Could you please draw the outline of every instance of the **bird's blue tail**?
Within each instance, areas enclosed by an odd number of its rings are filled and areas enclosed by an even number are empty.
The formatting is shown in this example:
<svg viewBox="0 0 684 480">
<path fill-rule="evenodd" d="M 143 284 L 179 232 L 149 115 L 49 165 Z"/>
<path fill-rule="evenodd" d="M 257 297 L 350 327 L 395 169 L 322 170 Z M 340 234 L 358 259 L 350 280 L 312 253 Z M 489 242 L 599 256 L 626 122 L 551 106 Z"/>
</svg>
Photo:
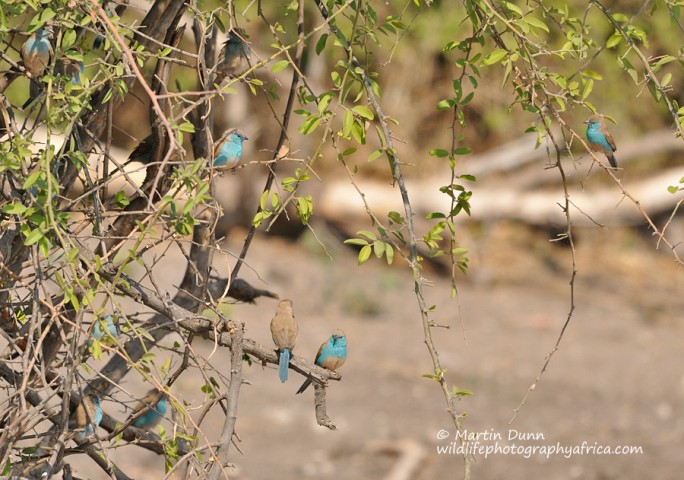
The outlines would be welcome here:
<svg viewBox="0 0 684 480">
<path fill-rule="evenodd" d="M 613 168 L 617 169 L 618 167 L 616 158 L 614 154 L 611 154 L 608 158 L 609 162 Z"/>
<path fill-rule="evenodd" d="M 279 377 L 282 383 L 286 382 L 288 378 L 288 369 L 290 358 L 290 352 L 288 348 L 284 348 L 280 353 L 279 360 Z"/>
</svg>

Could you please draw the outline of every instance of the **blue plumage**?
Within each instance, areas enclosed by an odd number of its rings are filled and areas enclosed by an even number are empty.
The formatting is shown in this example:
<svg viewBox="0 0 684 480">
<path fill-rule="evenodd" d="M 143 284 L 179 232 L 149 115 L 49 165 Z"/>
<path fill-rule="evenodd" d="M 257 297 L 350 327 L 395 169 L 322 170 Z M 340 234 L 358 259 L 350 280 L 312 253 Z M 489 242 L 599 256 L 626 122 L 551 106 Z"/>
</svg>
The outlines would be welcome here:
<svg viewBox="0 0 684 480">
<path fill-rule="evenodd" d="M 149 391 L 135 409 L 133 415 L 138 414 L 142 409 L 147 409 L 146 413 L 137 418 L 132 424 L 134 426 L 138 428 L 151 429 L 158 425 L 165 415 L 168 409 L 168 398 L 166 394 L 162 393 L 161 398 L 157 401 L 160 394 L 159 390 L 155 388 Z M 152 406 L 156 400 L 156 404 L 152 408 Z"/>
<path fill-rule="evenodd" d="M 52 32 L 49 28 L 40 27 L 26 40 L 22 46 L 21 53 L 23 63 L 27 76 L 32 79 L 30 85 L 29 98 L 22 107 L 25 108 L 36 99 L 43 92 L 38 79 L 43 75 L 53 56 L 53 49 L 50 40 Z"/>
<path fill-rule="evenodd" d="M 347 358 L 347 346 L 346 337 L 343 331 L 338 329 L 333 334 L 328 340 L 321 345 L 316 356 L 315 363 L 320 366 L 329 370 L 335 371 L 341 367 L 345 362 Z M 312 382 L 311 378 L 307 378 L 296 393 L 299 394 L 306 390 Z"/>
<path fill-rule="evenodd" d="M 616 150 L 616 146 L 611 134 L 608 130 L 603 117 L 598 115 L 594 115 L 584 122 L 588 125 L 587 128 L 586 135 L 590 148 L 595 151 L 605 154 L 610 164 L 613 168 L 617 168 L 617 161 L 614 153 Z"/>
<path fill-rule="evenodd" d="M 224 134 L 218 143 L 218 153 L 213 161 L 213 168 L 230 170 L 236 168 L 245 162 L 242 161 L 243 147 L 243 141 L 248 139 L 243 133 L 238 130 L 230 130 Z"/>
<path fill-rule="evenodd" d="M 50 42 L 51 30 L 40 26 L 24 43 L 21 50 L 22 60 L 28 76 L 32 78 L 37 78 L 42 76 L 50 61 L 53 54 L 53 50 Z"/>
<path fill-rule="evenodd" d="M 288 348 L 284 348 L 280 353 L 279 358 L 279 377 L 282 383 L 286 382 L 288 378 L 290 355 L 290 351 Z"/>
<path fill-rule="evenodd" d="M 293 313 L 293 302 L 289 299 L 284 299 L 279 302 L 275 315 L 271 321 L 270 328 L 273 340 L 278 349 L 279 357 L 279 365 L 278 369 L 279 377 L 282 383 L 286 382 L 288 378 L 288 371 L 291 354 L 295 346 L 298 332 L 298 326 Z"/>
<path fill-rule="evenodd" d="M 93 434 L 103 417 L 103 412 L 101 407 L 100 398 L 91 394 L 83 397 L 82 402 L 70 416 L 68 424 L 68 429 L 74 432 L 74 437 L 77 442 L 81 443 Z"/>
<path fill-rule="evenodd" d="M 88 346 L 92 345 L 94 340 L 100 340 L 104 337 L 106 332 L 110 335 L 115 338 L 119 336 L 119 331 L 113 320 L 113 316 L 108 314 L 104 318 L 98 317 L 95 321 L 88 342 Z"/>
</svg>

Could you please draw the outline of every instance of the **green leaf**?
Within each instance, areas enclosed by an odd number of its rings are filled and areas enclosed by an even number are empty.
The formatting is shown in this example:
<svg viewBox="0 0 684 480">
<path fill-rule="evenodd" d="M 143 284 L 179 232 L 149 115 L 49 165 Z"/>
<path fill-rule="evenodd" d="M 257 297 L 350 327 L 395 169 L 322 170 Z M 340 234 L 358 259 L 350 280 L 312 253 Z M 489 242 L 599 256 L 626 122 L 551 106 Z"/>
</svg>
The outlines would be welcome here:
<svg viewBox="0 0 684 480">
<path fill-rule="evenodd" d="M 353 245 L 365 246 L 368 245 L 368 241 L 364 239 L 358 238 L 350 238 L 352 239 L 348 239 L 343 242 L 344 244 Z"/>
<path fill-rule="evenodd" d="M 325 33 L 323 34 L 322 34 L 317 43 L 315 49 L 317 55 L 321 55 L 320 54 L 324 49 L 327 41 L 328 35 L 329 34 Z"/>
<path fill-rule="evenodd" d="M 377 241 L 377 237 L 374 232 L 365 230 L 363 230 L 357 232 L 357 235 L 360 235 L 365 237 L 373 241 Z"/>
<path fill-rule="evenodd" d="M 365 245 L 360 251 L 358 257 L 358 265 L 362 265 L 364 263 L 369 259 L 372 252 L 371 246 L 369 245 Z"/>
<path fill-rule="evenodd" d="M 512 3 L 508 2 L 503 2 L 505 6 L 509 11 L 518 15 L 522 17 L 523 13 L 521 9 L 517 6 Z"/>
<path fill-rule="evenodd" d="M 529 25 L 536 28 L 543 30 L 549 33 L 549 29 L 545 23 L 541 20 L 535 17 L 531 16 L 526 16 L 523 20 Z"/>
<path fill-rule="evenodd" d="M 362 118 L 365 118 L 369 120 L 373 120 L 374 116 L 371 110 L 367 107 L 363 105 L 359 105 L 352 108 L 352 111 Z"/>
<path fill-rule="evenodd" d="M 376 149 L 369 155 L 368 160 L 369 163 L 372 162 L 377 159 L 385 153 L 383 149 Z"/>
<path fill-rule="evenodd" d="M 619 32 L 615 32 L 608 40 L 606 43 L 606 48 L 610 49 L 611 48 L 615 47 L 620 44 L 623 39 L 622 35 Z"/>
<path fill-rule="evenodd" d="M 463 389 L 459 389 L 458 387 L 454 386 L 452 391 L 454 396 L 464 396 L 473 395 L 475 394 L 471 391 Z"/>
<path fill-rule="evenodd" d="M 429 151 L 429 155 L 435 157 L 441 158 L 446 157 L 449 155 L 449 151 L 442 149 L 433 149 Z"/>
<path fill-rule="evenodd" d="M 289 61 L 287 60 L 282 60 L 275 63 L 272 68 L 272 73 L 276 74 L 285 69 L 289 65 Z"/>
<path fill-rule="evenodd" d="M 389 265 L 393 264 L 394 253 L 392 245 L 388 243 L 385 243 L 385 254 L 388 266 Z"/>
<path fill-rule="evenodd" d="M 27 210 L 27 207 L 22 204 L 16 203 L 10 203 L 12 204 L 8 204 L 3 207 L 3 212 L 7 214 L 14 215 L 19 215 L 23 213 Z"/>
<path fill-rule="evenodd" d="M 456 103 L 457 102 L 453 99 L 446 99 L 439 101 L 436 107 L 437 110 L 447 110 L 453 108 L 453 107 Z"/>
<path fill-rule="evenodd" d="M 497 49 L 485 56 L 482 61 L 482 65 L 486 66 L 494 64 L 498 62 L 508 54 L 507 50 L 501 49 Z"/>
<path fill-rule="evenodd" d="M 27 247 L 34 244 L 38 242 L 44 235 L 44 233 L 41 228 L 36 228 L 28 235 L 24 243 Z"/>
</svg>

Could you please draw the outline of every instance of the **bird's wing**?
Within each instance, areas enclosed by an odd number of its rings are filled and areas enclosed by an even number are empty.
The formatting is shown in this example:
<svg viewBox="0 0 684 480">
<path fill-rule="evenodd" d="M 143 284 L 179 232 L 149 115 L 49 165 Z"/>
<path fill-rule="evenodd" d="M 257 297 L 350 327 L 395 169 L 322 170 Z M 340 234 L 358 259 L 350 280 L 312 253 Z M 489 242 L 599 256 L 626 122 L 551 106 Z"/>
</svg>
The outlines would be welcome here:
<svg viewBox="0 0 684 480">
<path fill-rule="evenodd" d="M 322 353 L 323 350 L 328 343 L 328 341 L 327 341 L 322 344 L 321 345 L 319 348 L 315 358 L 315 363 L 320 365 L 318 362 L 320 361 Z"/>
<path fill-rule="evenodd" d="M 604 135 L 613 152 L 614 152 L 618 149 L 616 149 L 616 145 L 612 136 L 605 126 L 600 129 Z"/>
</svg>

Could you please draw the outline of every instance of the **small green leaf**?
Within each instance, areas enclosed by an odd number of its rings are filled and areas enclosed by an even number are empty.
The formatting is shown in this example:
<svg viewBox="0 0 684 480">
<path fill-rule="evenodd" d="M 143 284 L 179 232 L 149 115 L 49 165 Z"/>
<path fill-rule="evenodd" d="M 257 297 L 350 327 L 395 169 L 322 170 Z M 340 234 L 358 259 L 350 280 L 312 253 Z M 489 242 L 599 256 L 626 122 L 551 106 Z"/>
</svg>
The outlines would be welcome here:
<svg viewBox="0 0 684 480">
<path fill-rule="evenodd" d="M 353 106 L 352 111 L 361 117 L 369 120 L 373 120 L 374 116 L 371 110 L 367 107 L 363 105 L 358 105 L 354 107 Z"/>
<path fill-rule="evenodd" d="M 372 162 L 377 159 L 384 154 L 384 150 L 382 149 L 376 149 L 369 155 L 368 160 L 369 163 Z"/>
<path fill-rule="evenodd" d="M 36 243 L 44 236 L 44 232 L 40 228 L 36 228 L 28 235 L 24 243 L 27 247 Z"/>
<path fill-rule="evenodd" d="M 393 264 L 394 253 L 392 245 L 388 243 L 385 243 L 385 254 L 388 266 L 389 265 Z"/>
<path fill-rule="evenodd" d="M 611 48 L 615 47 L 620 44 L 623 38 L 621 34 L 619 32 L 615 32 L 608 40 L 606 43 L 606 48 Z"/>
<path fill-rule="evenodd" d="M 442 149 L 433 149 L 429 151 L 429 155 L 435 157 L 441 158 L 446 157 L 449 155 L 449 151 Z"/>
<path fill-rule="evenodd" d="M 320 54 L 324 49 L 327 41 L 328 35 L 329 34 L 325 33 L 323 34 L 322 34 L 317 43 L 315 49 L 317 55 L 321 55 Z"/>
<path fill-rule="evenodd" d="M 451 99 L 445 99 L 438 102 L 437 107 L 436 105 L 437 110 L 445 110 L 450 109 L 456 104 L 455 100 Z"/>
<path fill-rule="evenodd" d="M 364 263 L 369 259 L 372 252 L 371 246 L 369 245 L 365 245 L 360 251 L 358 257 L 358 265 L 362 265 Z"/>
<path fill-rule="evenodd" d="M 357 235 L 360 235 L 365 237 L 373 241 L 377 241 L 377 237 L 373 232 L 365 230 L 363 230 L 357 232 Z"/>
<path fill-rule="evenodd" d="M 282 60 L 275 63 L 272 68 L 272 73 L 276 74 L 285 69 L 289 65 L 289 61 L 287 60 Z"/>
<path fill-rule="evenodd" d="M 385 243 L 379 241 L 373 244 L 373 249 L 375 254 L 378 259 L 381 258 L 385 251 Z"/>
<path fill-rule="evenodd" d="M 541 20 L 535 17 L 531 16 L 526 16 L 523 20 L 529 25 L 545 31 L 549 34 L 549 29 L 547 25 Z"/>
<path fill-rule="evenodd" d="M 27 210 L 27 207 L 21 204 L 17 203 L 10 203 L 12 204 L 8 204 L 3 207 L 3 212 L 7 214 L 14 215 L 19 215 L 23 213 Z"/>
<path fill-rule="evenodd" d="M 363 246 L 368 245 L 368 241 L 363 239 L 357 238 L 350 238 L 352 239 L 348 239 L 343 242 L 345 244 L 352 245 L 356 245 Z"/>
<path fill-rule="evenodd" d="M 497 49 L 485 56 L 482 61 L 482 65 L 486 66 L 494 64 L 498 62 L 507 55 L 507 51 L 503 49 Z"/>
</svg>

